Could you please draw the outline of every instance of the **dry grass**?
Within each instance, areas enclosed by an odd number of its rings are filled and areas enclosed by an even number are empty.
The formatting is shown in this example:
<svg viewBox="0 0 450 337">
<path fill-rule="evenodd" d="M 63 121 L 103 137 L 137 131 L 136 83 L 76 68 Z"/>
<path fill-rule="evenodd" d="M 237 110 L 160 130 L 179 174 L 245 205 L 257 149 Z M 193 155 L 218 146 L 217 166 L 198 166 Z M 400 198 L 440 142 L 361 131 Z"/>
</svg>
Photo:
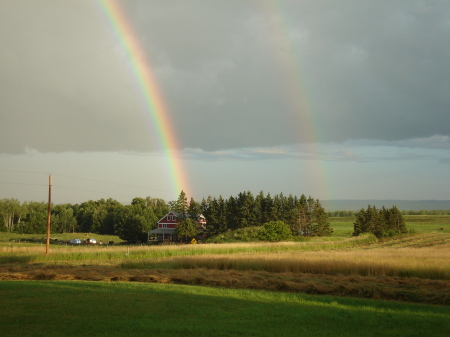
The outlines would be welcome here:
<svg viewBox="0 0 450 337">
<path fill-rule="evenodd" d="M 335 275 L 341 274 L 351 276 L 390 276 L 417 277 L 427 279 L 437 279 L 450 280 L 450 242 L 444 245 L 418 249 L 414 248 L 382 248 L 367 250 L 323 251 L 309 252 L 275 253 L 242 254 L 230 256 L 220 256 L 214 255 L 182 257 L 172 258 L 170 263 L 179 268 L 189 268 L 193 269 L 202 268 L 224 270 L 234 269 L 239 270 L 260 270 L 279 273 L 284 272 L 316 273 L 320 274 Z"/>
</svg>

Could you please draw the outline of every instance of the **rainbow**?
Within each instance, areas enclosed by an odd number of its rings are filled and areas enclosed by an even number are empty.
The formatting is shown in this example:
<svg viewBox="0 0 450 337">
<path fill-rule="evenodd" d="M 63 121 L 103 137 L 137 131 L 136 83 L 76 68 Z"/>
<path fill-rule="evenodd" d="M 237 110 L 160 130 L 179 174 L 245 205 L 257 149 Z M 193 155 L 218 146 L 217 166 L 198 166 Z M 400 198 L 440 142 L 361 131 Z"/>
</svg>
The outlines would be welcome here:
<svg viewBox="0 0 450 337">
<path fill-rule="evenodd" d="M 116 0 L 99 0 L 100 5 L 127 56 L 144 99 L 146 108 L 150 116 L 162 148 L 164 152 L 171 180 L 173 195 L 176 199 L 182 189 L 187 195 L 191 195 L 188 182 L 180 155 L 178 151 L 179 147 L 170 119 L 169 112 L 164 103 L 163 96 L 160 91 L 156 80 L 152 73 L 148 61 L 148 56 L 144 53 L 128 20 L 124 12 Z"/>
<path fill-rule="evenodd" d="M 302 52 L 295 41 L 293 36 L 289 18 L 288 11 L 281 6 L 281 2 L 277 1 L 262 1 L 257 3 L 262 9 L 266 17 L 272 20 L 270 26 L 270 37 L 275 48 L 274 52 L 279 60 L 280 69 L 285 87 L 287 108 L 294 112 L 295 120 L 293 123 L 296 127 L 294 131 L 301 135 L 300 143 L 307 144 L 308 149 L 307 160 L 304 168 L 307 172 L 299 172 L 301 177 L 308 176 L 311 184 L 311 194 L 314 198 L 329 199 L 331 194 L 328 176 L 324 162 L 320 139 L 321 137 L 320 127 L 320 122 L 317 118 L 312 107 L 312 94 L 308 92 L 305 79 L 300 66 L 301 62 Z"/>
</svg>

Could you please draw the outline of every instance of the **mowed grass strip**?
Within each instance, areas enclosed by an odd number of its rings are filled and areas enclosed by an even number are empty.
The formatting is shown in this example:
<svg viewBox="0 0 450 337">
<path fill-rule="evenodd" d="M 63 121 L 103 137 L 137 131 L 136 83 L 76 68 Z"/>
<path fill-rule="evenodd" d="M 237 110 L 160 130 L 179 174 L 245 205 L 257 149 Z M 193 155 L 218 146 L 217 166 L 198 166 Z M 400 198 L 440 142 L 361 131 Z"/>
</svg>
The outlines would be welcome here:
<svg viewBox="0 0 450 337">
<path fill-rule="evenodd" d="M 130 282 L 199 285 L 243 289 L 257 289 L 281 292 L 296 292 L 312 294 L 318 294 L 405 301 L 409 302 L 450 305 L 450 281 L 432 280 L 414 278 L 392 277 L 370 277 L 300 273 L 278 273 L 246 270 L 242 271 L 234 270 L 200 269 L 127 269 L 110 266 L 99 266 L 89 265 L 83 266 L 10 264 L 12 265 L 0 265 L 0 280 L 12 280 L 16 281 L 31 280 L 48 280 L 55 281 L 62 280 Z"/>
<path fill-rule="evenodd" d="M 447 307 L 380 301 L 248 290 L 172 285 L 130 283 L 80 282 L 59 281 L 55 282 L 10 282 L 0 281 L 0 295 L 2 299 L 2 308 L 0 315 L 2 336 L 167 336 L 349 336 L 448 336 L 450 332 L 450 311 Z"/>
</svg>

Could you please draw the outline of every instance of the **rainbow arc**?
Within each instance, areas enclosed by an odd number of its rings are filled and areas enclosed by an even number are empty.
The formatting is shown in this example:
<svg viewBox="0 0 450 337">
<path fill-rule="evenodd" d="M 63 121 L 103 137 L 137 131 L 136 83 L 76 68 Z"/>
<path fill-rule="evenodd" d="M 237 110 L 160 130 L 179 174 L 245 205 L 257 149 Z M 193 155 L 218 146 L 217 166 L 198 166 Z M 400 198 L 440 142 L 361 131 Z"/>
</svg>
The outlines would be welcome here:
<svg viewBox="0 0 450 337">
<path fill-rule="evenodd" d="M 153 126 L 161 145 L 169 172 L 170 182 L 174 197 L 177 197 L 181 190 L 190 196 L 190 189 L 181 157 L 179 151 L 180 148 L 170 118 L 170 114 L 165 104 L 163 96 L 159 88 L 148 59 L 148 55 L 145 54 L 127 17 L 124 11 L 116 0 L 100 0 L 101 7 L 122 47 L 126 54 L 139 87 L 145 104 L 146 111 L 150 116 Z"/>
</svg>

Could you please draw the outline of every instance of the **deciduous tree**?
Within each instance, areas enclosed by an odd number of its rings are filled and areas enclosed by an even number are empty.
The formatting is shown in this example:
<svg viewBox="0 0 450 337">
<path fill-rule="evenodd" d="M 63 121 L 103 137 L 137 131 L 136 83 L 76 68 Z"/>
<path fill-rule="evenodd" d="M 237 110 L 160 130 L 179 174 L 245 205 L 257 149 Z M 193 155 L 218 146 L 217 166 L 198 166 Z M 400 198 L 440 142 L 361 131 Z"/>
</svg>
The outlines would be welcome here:
<svg viewBox="0 0 450 337">
<path fill-rule="evenodd" d="M 272 221 L 264 224 L 262 229 L 258 233 L 260 240 L 265 241 L 271 241 L 271 242 L 288 240 L 292 238 L 292 234 L 289 226 L 282 221 Z"/>
</svg>

